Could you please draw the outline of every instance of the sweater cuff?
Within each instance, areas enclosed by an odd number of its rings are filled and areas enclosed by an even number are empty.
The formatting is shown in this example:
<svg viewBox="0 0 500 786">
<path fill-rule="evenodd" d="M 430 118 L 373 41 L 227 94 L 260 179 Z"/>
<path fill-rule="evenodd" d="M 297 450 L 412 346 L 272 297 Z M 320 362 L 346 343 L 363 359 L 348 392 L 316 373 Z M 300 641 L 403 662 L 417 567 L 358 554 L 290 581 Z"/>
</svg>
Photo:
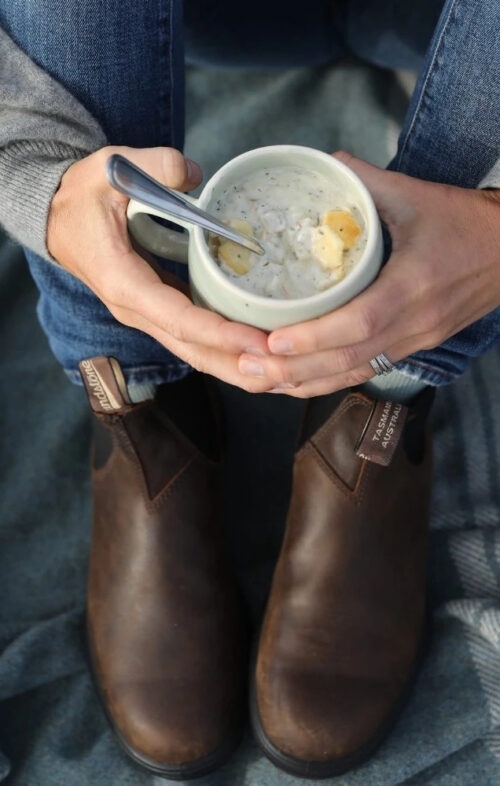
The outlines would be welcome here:
<svg viewBox="0 0 500 786">
<path fill-rule="evenodd" d="M 477 187 L 481 189 L 490 188 L 495 188 L 500 189 L 500 160 L 499 158 L 492 168 L 481 181 Z"/>
<path fill-rule="evenodd" d="M 0 213 L 3 217 L 3 227 L 14 239 L 44 258 L 54 263 L 58 264 L 48 251 L 46 240 L 47 223 L 49 210 L 52 199 L 59 186 L 62 176 L 71 164 L 89 154 L 89 150 L 78 150 L 68 145 L 31 142 L 26 141 L 13 143 L 0 150 Z"/>
</svg>

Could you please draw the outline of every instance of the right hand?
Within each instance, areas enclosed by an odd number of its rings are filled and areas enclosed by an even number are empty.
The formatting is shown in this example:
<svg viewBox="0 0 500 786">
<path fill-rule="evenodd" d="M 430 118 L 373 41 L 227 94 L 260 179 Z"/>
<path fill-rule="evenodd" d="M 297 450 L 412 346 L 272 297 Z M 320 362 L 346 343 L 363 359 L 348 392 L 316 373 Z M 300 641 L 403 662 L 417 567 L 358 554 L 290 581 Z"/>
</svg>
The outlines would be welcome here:
<svg viewBox="0 0 500 786">
<path fill-rule="evenodd" d="M 196 369 L 251 392 L 264 392 L 274 386 L 268 380 L 247 378 L 238 371 L 238 357 L 245 351 L 255 354 L 268 354 L 267 337 L 264 332 L 249 326 L 232 322 L 213 312 L 198 307 L 179 289 L 181 282 L 155 269 L 133 249 L 127 230 L 126 214 L 128 198 L 115 190 L 107 183 L 104 165 L 111 154 L 120 153 L 168 187 L 186 191 L 197 186 L 201 179 L 201 169 L 173 148 L 136 149 L 125 147 L 106 147 L 71 165 L 65 173 L 51 203 L 47 226 L 47 246 L 50 253 L 61 266 L 79 279 L 95 293 L 119 322 L 147 333 L 184 361 Z"/>
</svg>

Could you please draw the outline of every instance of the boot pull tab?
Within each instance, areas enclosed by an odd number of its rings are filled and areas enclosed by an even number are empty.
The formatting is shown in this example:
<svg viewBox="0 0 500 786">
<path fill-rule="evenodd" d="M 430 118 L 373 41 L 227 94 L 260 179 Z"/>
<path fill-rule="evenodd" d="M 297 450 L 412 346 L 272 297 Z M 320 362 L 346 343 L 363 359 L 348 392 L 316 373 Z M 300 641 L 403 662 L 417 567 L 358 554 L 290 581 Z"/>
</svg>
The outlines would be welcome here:
<svg viewBox="0 0 500 786">
<path fill-rule="evenodd" d="M 356 448 L 356 454 L 363 459 L 385 466 L 389 465 L 401 438 L 409 409 L 401 403 L 386 401 L 376 401 Z"/>
<path fill-rule="evenodd" d="M 78 364 L 83 383 L 85 387 L 91 408 L 97 413 L 111 413 L 131 405 L 124 377 L 118 361 L 111 357 L 100 356 L 83 360 Z"/>
</svg>

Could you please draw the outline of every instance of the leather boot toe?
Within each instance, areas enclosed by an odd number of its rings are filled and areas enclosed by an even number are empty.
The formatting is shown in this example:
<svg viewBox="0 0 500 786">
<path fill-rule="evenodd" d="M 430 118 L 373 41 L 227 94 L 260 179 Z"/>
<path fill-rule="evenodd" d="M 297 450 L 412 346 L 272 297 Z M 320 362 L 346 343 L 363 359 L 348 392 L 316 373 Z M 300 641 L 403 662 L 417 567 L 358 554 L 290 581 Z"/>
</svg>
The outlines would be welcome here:
<svg viewBox="0 0 500 786">
<path fill-rule="evenodd" d="M 253 730 L 264 751 L 276 765 L 295 775 L 312 778 L 333 777 L 358 765 L 376 750 L 394 723 L 406 699 L 418 665 L 424 631 L 426 551 L 431 475 L 430 438 L 425 424 L 433 394 L 426 390 L 410 408 L 391 402 L 377 402 L 358 392 L 347 393 L 319 427 L 318 411 L 326 402 L 311 402 L 304 427 L 305 439 L 295 458 L 292 492 L 284 539 L 264 617 L 254 671 L 251 704 Z"/>
<path fill-rule="evenodd" d="M 92 480 L 94 509 L 87 603 L 87 622 L 91 667 L 107 716 L 120 742 L 132 759 L 156 774 L 180 780 L 202 775 L 221 765 L 238 742 L 242 730 L 246 639 L 239 600 L 229 569 L 220 528 L 219 462 L 207 456 L 176 426 L 161 403 L 161 391 L 154 400 L 131 405 L 117 361 L 102 357 L 82 361 L 81 372 L 95 416 Z"/>
</svg>

